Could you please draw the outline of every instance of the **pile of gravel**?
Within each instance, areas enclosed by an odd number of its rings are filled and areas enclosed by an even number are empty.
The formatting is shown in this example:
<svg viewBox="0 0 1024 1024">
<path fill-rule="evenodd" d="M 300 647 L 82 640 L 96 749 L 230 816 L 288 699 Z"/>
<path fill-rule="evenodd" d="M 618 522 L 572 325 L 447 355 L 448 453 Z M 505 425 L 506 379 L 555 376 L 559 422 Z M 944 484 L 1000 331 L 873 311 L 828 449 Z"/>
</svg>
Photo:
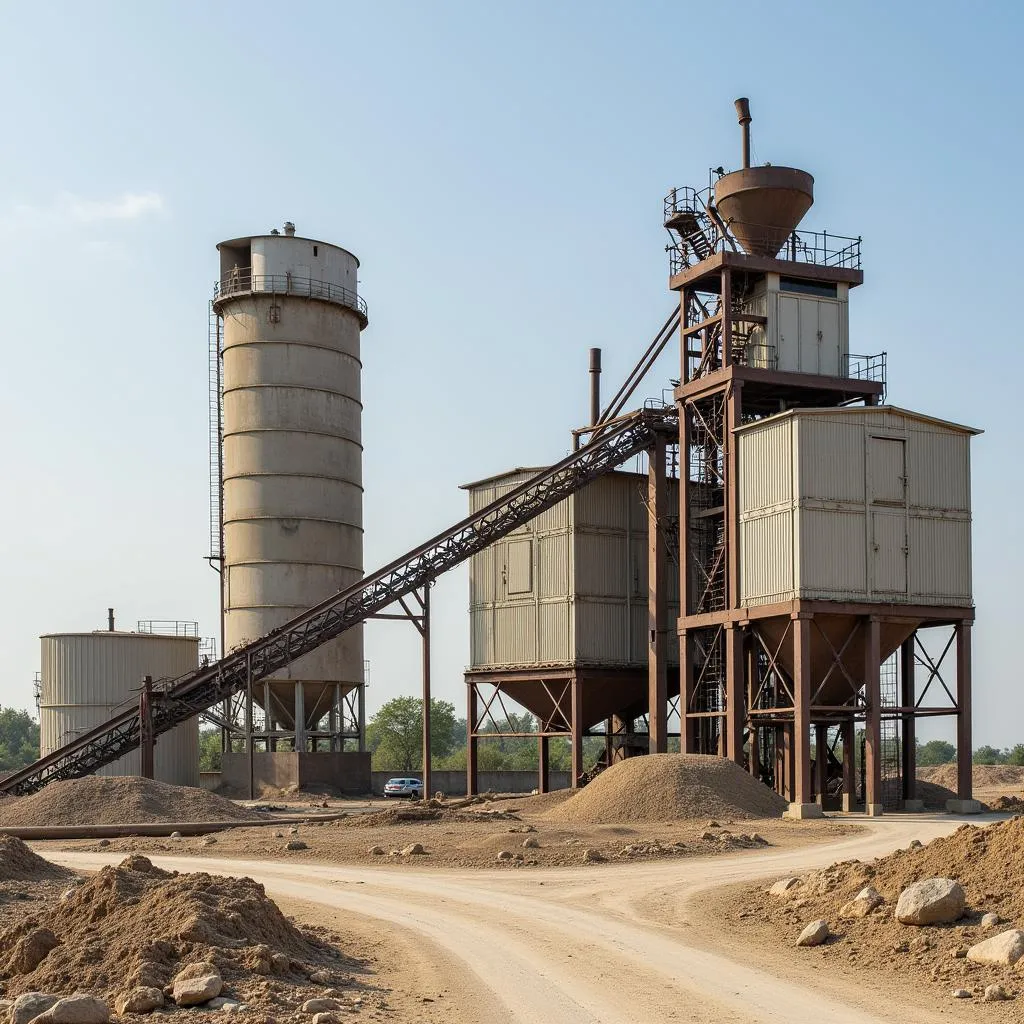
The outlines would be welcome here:
<svg viewBox="0 0 1024 1024">
<path fill-rule="evenodd" d="M 0 827 L 160 823 L 164 822 L 227 821 L 248 822 L 264 820 L 263 816 L 207 791 L 190 787 L 180 787 L 138 777 L 92 777 L 54 782 L 32 795 L 0 803 Z"/>
<path fill-rule="evenodd" d="M 45 882 L 66 879 L 71 876 L 71 872 L 38 856 L 27 845 L 17 838 L 6 836 L 0 836 L 0 883 L 9 882 Z"/>
<path fill-rule="evenodd" d="M 547 812 L 544 817 L 552 822 L 593 824 L 713 819 L 729 820 L 779 817 L 787 807 L 787 802 L 731 761 L 713 755 L 657 754 L 629 758 L 611 766 L 575 795 Z"/>
</svg>

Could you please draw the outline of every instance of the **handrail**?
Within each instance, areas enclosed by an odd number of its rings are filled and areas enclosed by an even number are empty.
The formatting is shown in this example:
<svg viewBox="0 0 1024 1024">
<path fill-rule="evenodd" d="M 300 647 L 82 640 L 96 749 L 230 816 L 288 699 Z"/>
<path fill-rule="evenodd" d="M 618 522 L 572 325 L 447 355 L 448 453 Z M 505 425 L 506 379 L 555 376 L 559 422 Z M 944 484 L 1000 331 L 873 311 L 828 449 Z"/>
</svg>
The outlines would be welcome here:
<svg viewBox="0 0 1024 1024">
<path fill-rule="evenodd" d="M 253 642 L 247 643 L 214 663 L 186 675 L 164 689 L 152 705 L 152 735 L 160 735 L 325 644 L 416 589 L 431 585 L 440 574 L 454 567 L 651 445 L 659 433 L 678 430 L 675 409 L 641 410 L 611 426 L 601 436 L 437 536 Z M 132 707 L 27 767 L 0 779 L 0 791 L 20 795 L 34 791 L 52 781 L 88 774 L 139 746 L 141 737 L 139 710 Z"/>
<path fill-rule="evenodd" d="M 363 328 L 368 322 L 368 312 L 365 300 L 352 290 L 331 282 L 304 277 L 296 277 L 290 273 L 280 274 L 253 274 L 250 267 L 234 269 L 214 284 L 213 297 L 214 304 L 236 295 L 255 293 L 270 293 L 319 299 L 351 308 L 359 315 Z"/>
</svg>

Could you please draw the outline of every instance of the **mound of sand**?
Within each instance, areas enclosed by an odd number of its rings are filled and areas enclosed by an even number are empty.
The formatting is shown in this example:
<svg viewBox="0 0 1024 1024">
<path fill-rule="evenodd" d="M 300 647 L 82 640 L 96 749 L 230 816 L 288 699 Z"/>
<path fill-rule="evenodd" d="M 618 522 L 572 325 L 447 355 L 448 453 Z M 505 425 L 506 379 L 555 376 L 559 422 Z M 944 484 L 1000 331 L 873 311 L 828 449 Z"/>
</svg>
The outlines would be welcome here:
<svg viewBox="0 0 1024 1024">
<path fill-rule="evenodd" d="M 1024 766 L 1006 765 L 972 765 L 973 787 L 979 789 L 999 788 L 1024 790 Z M 936 766 L 920 767 L 917 772 L 918 779 L 933 783 L 955 791 L 958 783 L 957 764 L 952 763 Z"/>
<path fill-rule="evenodd" d="M 192 963 L 212 962 L 237 995 L 257 1001 L 266 984 L 260 976 L 275 974 L 297 980 L 325 967 L 338 966 L 338 951 L 293 926 L 254 880 L 166 872 L 154 867 L 146 857 L 134 855 L 117 867 L 107 867 L 51 906 L 0 932 L 0 975 L 6 976 L 8 996 L 36 990 L 60 995 L 80 989 L 109 999 L 136 985 L 164 988 L 178 971 Z M 26 959 L 26 950 L 38 950 Z M 31 964 L 43 952 L 42 961 Z"/>
<path fill-rule="evenodd" d="M 938 783 L 926 781 L 918 778 L 916 788 L 917 798 L 922 800 L 926 809 L 944 811 L 948 800 L 957 799 L 956 792 Z"/>
<path fill-rule="evenodd" d="M 650 822 L 689 819 L 738 819 L 778 817 L 786 808 L 788 803 L 731 761 L 712 755 L 660 754 L 629 758 L 606 769 L 583 789 L 545 814 L 547 820 L 566 823 L 607 824 L 623 822 Z"/>
<path fill-rule="evenodd" d="M 36 882 L 54 881 L 69 878 L 71 872 L 40 857 L 19 839 L 7 836 L 0 836 L 0 882 L 11 882 L 15 881 Z"/>
<path fill-rule="evenodd" d="M 157 822 L 230 821 L 247 822 L 263 820 L 263 816 L 201 789 L 175 786 L 138 777 L 92 777 L 54 782 L 35 794 L 0 804 L 0 827 L 100 824 L 133 824 Z"/>
</svg>

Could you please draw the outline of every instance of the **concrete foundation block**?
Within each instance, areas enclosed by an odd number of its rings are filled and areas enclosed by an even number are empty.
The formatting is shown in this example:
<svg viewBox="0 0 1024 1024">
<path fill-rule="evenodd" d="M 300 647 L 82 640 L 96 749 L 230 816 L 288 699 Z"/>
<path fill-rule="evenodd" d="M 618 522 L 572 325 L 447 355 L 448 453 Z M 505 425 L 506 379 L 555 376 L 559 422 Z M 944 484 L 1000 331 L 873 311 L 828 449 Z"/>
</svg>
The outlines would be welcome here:
<svg viewBox="0 0 1024 1024">
<path fill-rule="evenodd" d="M 907 812 L 924 812 L 924 801 L 919 799 L 909 799 L 904 802 L 904 810 Z"/>
<path fill-rule="evenodd" d="M 842 810 L 847 813 L 852 812 L 856 809 L 856 800 L 854 796 L 845 792 L 842 796 Z"/>
<path fill-rule="evenodd" d="M 788 808 L 784 816 L 793 819 L 800 819 L 823 818 L 824 816 L 822 809 L 817 803 L 790 803 Z"/>
<path fill-rule="evenodd" d="M 969 814 L 979 814 L 982 810 L 980 802 L 972 799 L 968 800 L 952 799 L 946 801 L 946 809 L 948 813 L 968 815 Z"/>
<path fill-rule="evenodd" d="M 865 809 L 865 815 L 872 817 L 878 817 L 883 815 L 883 804 L 866 804 Z"/>
</svg>

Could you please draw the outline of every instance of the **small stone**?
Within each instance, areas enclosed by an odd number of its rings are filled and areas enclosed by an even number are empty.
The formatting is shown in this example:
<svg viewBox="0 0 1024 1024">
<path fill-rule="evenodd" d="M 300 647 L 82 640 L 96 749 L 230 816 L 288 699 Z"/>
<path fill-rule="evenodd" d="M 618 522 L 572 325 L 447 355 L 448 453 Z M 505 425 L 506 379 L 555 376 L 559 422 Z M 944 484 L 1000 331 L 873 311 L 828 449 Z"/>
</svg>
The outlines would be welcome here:
<svg viewBox="0 0 1024 1024">
<path fill-rule="evenodd" d="M 1007 991 L 1001 984 L 993 984 L 987 986 L 984 991 L 983 1002 L 1005 1001 L 1011 998 L 1010 994 Z"/>
<path fill-rule="evenodd" d="M 892 949 L 894 953 L 907 953 L 909 950 L 909 946 L 907 942 L 902 942 L 893 945 Z"/>
<path fill-rule="evenodd" d="M 327 986 L 332 983 L 333 977 L 329 971 L 323 970 L 315 970 L 310 975 L 310 980 L 316 984 Z"/>
<path fill-rule="evenodd" d="M 60 999 L 36 1019 L 42 1024 L 106 1024 L 110 1016 L 109 1006 L 103 1000 L 87 995 L 78 994 L 66 998 Z"/>
<path fill-rule="evenodd" d="M 179 831 L 173 831 L 170 835 L 170 839 L 178 839 L 182 838 L 182 833 Z"/>
<path fill-rule="evenodd" d="M 963 915 L 966 903 L 965 891 L 957 881 L 946 878 L 934 878 L 914 883 L 903 890 L 897 903 L 895 915 L 899 923 L 919 926 L 954 922 Z"/>
<path fill-rule="evenodd" d="M 272 971 L 277 974 L 287 974 L 291 967 L 291 961 L 289 957 L 281 953 L 275 953 L 270 957 Z"/>
<path fill-rule="evenodd" d="M 752 843 L 760 845 L 768 845 L 768 842 L 758 833 L 753 833 L 750 838 Z"/>
<path fill-rule="evenodd" d="M 338 1017 L 333 1012 L 321 1012 L 313 1015 L 313 1024 L 338 1024 Z"/>
<path fill-rule="evenodd" d="M 284 837 L 284 833 L 280 831 L 275 831 L 273 834 L 274 838 L 282 838 Z"/>
<path fill-rule="evenodd" d="M 223 982 L 220 974 L 215 966 L 206 961 L 188 966 L 177 975 L 171 985 L 173 998 L 176 1004 L 183 1007 L 199 1005 L 219 996 L 223 988 Z"/>
<path fill-rule="evenodd" d="M 861 890 L 853 900 L 846 903 L 841 909 L 839 913 L 840 918 L 847 919 L 863 918 L 867 916 L 884 903 L 882 896 L 870 885 Z"/>
<path fill-rule="evenodd" d="M 61 895 L 60 898 L 60 902 L 64 902 L 70 899 L 74 896 L 76 892 L 76 887 L 66 889 Z"/>
<path fill-rule="evenodd" d="M 823 943 L 829 937 L 830 931 L 827 921 L 820 919 L 808 924 L 803 930 L 797 940 L 796 945 L 799 947 L 808 947 L 817 946 Z"/>
<path fill-rule="evenodd" d="M 787 894 L 793 888 L 799 884 L 800 879 L 796 877 L 789 877 L 777 881 L 772 885 L 768 891 L 769 895 L 776 896 L 782 896 Z"/>
<path fill-rule="evenodd" d="M 705 828 L 709 829 L 716 828 L 720 827 L 718 822 L 714 820 L 710 820 L 706 823 Z"/>
<path fill-rule="evenodd" d="M 995 913 L 990 912 L 983 915 L 980 922 L 980 926 L 983 928 L 990 928 L 998 926 L 1001 922 L 999 915 Z"/>
<path fill-rule="evenodd" d="M 119 1016 L 128 1013 L 140 1014 L 149 1013 L 164 1005 L 164 997 L 160 988 L 140 986 L 120 995 L 115 1002 L 115 1010 Z"/>
<path fill-rule="evenodd" d="M 291 840 L 287 842 L 285 847 L 286 851 L 296 851 L 308 849 L 307 844 L 300 840 Z"/>
<path fill-rule="evenodd" d="M 972 998 L 972 993 L 964 988 L 954 988 L 951 993 L 952 997 L 956 999 L 968 999 Z"/>
<path fill-rule="evenodd" d="M 110 847 L 111 843 L 109 839 L 104 838 L 98 841 L 97 845 L 102 848 Z"/>
<path fill-rule="evenodd" d="M 920 840 L 914 839 L 909 844 L 909 849 L 914 850 L 923 848 L 923 844 Z"/>
<path fill-rule="evenodd" d="M 217 839 L 212 836 L 207 836 L 202 840 L 202 845 L 207 846 L 211 846 L 217 844 Z"/>
<path fill-rule="evenodd" d="M 21 995 L 16 999 L 10 1012 L 9 1024 L 27 1024 L 36 1017 L 47 1011 L 58 1001 L 58 997 L 37 992 L 31 992 Z"/>
<path fill-rule="evenodd" d="M 499 862 L 507 862 L 513 860 L 513 855 L 511 851 L 503 850 L 497 854 L 496 860 Z"/>
<path fill-rule="evenodd" d="M 1012 929 L 994 936 L 970 947 L 967 952 L 967 958 L 975 963 L 1003 966 L 1013 966 L 1024 954 L 1024 930 Z"/>
<path fill-rule="evenodd" d="M 530 836 L 523 841 L 522 845 L 524 849 L 536 849 L 540 847 L 539 841 L 534 837 Z"/>
<path fill-rule="evenodd" d="M 966 957 L 967 950 L 962 947 L 957 947 L 951 951 L 951 957 L 954 959 L 962 959 Z"/>
<path fill-rule="evenodd" d="M 329 1013 L 342 1009 L 342 1004 L 337 1000 L 330 998 L 314 998 L 305 1001 L 301 1007 L 302 1012 L 308 1014 Z"/>
<path fill-rule="evenodd" d="M 298 827 L 293 826 L 289 828 L 289 834 L 296 835 L 297 835 L 299 831 Z"/>
<path fill-rule="evenodd" d="M 375 845 L 370 847 L 367 851 L 369 855 L 374 856 L 381 856 L 385 854 L 385 850 L 380 845 Z"/>
<path fill-rule="evenodd" d="M 602 862 L 606 859 L 598 850 L 586 849 L 583 854 L 583 863 L 595 863 Z"/>
<path fill-rule="evenodd" d="M 423 855 L 427 854 L 421 843 L 416 842 L 405 847 L 401 852 L 402 856 Z"/>
<path fill-rule="evenodd" d="M 698 838 L 702 841 L 711 842 L 716 841 L 717 837 L 711 832 L 706 831 L 702 832 Z"/>
</svg>

